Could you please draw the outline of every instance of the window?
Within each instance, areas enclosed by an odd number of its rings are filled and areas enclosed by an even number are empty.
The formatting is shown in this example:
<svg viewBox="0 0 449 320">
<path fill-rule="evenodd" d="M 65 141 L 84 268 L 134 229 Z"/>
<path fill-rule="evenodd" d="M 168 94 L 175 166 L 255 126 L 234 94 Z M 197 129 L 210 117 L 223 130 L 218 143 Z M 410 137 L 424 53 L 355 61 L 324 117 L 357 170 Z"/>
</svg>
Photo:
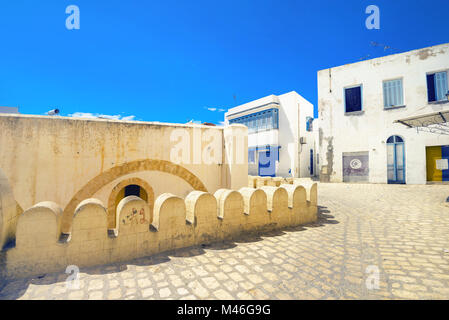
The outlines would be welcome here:
<svg viewBox="0 0 449 320">
<path fill-rule="evenodd" d="M 255 150 L 248 150 L 248 163 L 250 164 L 254 164 L 256 163 L 255 154 L 256 154 Z"/>
<path fill-rule="evenodd" d="M 446 100 L 446 95 L 448 92 L 448 88 L 447 73 L 445 70 L 444 72 L 440 72 L 429 74 L 427 74 L 427 86 L 428 98 L 428 102 L 439 101 Z"/>
<path fill-rule="evenodd" d="M 272 112 L 272 128 L 274 129 L 278 129 L 279 127 L 279 122 L 278 111 L 277 109 L 273 109 Z"/>
<path fill-rule="evenodd" d="M 387 108 L 402 106 L 404 105 L 403 98 L 403 92 L 402 79 L 398 79 L 396 80 L 385 81 L 384 80 L 383 85 L 384 107 Z"/>
<path fill-rule="evenodd" d="M 278 109 L 269 109 L 249 115 L 229 120 L 229 123 L 232 124 L 237 123 L 246 125 L 248 128 L 248 132 L 250 133 L 274 129 L 278 129 Z"/>
<path fill-rule="evenodd" d="M 391 136 L 387 139 L 387 143 L 399 143 L 404 142 L 402 138 L 399 136 Z"/>
<path fill-rule="evenodd" d="M 314 118 L 310 117 L 307 117 L 306 120 L 306 131 L 310 131 L 309 132 L 313 130 L 313 122 Z"/>
<path fill-rule="evenodd" d="M 352 112 L 361 111 L 362 109 L 361 91 L 361 86 L 356 86 L 358 87 L 346 88 L 345 91 L 345 112 L 348 113 Z"/>
</svg>

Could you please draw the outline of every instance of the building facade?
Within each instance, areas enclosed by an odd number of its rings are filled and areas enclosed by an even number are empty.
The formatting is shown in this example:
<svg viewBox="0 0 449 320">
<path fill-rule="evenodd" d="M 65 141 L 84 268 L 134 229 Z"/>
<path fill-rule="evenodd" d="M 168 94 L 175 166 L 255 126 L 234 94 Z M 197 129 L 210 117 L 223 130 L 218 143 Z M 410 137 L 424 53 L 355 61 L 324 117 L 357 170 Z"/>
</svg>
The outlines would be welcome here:
<svg viewBox="0 0 449 320">
<path fill-rule="evenodd" d="M 319 127 L 318 142 L 319 148 L 320 180 L 327 182 L 358 182 L 424 184 L 429 181 L 449 181 L 449 135 L 426 132 L 402 124 L 396 121 L 405 118 L 449 110 L 448 91 L 449 43 L 359 62 L 318 71 L 318 95 Z"/>
<path fill-rule="evenodd" d="M 225 123 L 230 124 L 238 123 L 248 126 L 248 169 L 250 175 L 292 177 L 309 177 L 315 175 L 315 159 L 313 125 L 313 105 L 297 93 L 293 91 L 279 96 L 272 95 L 229 109 L 225 116 Z"/>
</svg>

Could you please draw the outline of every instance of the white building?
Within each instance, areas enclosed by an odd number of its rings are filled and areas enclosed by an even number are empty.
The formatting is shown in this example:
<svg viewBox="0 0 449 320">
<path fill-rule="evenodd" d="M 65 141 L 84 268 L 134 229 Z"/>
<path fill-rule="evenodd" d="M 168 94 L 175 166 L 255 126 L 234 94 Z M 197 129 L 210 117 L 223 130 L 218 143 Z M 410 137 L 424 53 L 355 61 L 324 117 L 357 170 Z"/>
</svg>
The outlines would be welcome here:
<svg viewBox="0 0 449 320">
<path fill-rule="evenodd" d="M 449 111 L 448 90 L 449 43 L 322 70 L 318 72 L 319 149 L 320 181 L 424 184 L 428 181 L 449 181 L 448 161 L 449 157 L 449 134 L 435 134 L 435 132 L 444 133 L 446 122 L 445 111 Z M 428 125 L 435 122 L 418 121 L 426 114 L 434 114 L 427 119 L 439 119 L 441 131 L 433 130 Z M 415 122 L 403 120 L 414 116 Z"/>
<path fill-rule="evenodd" d="M 248 126 L 248 158 L 250 175 L 292 177 L 309 177 L 315 173 L 314 158 L 314 135 L 312 131 L 313 113 L 313 105 L 297 93 L 293 91 L 279 96 L 272 95 L 229 109 L 225 116 L 226 124 L 239 123 Z"/>
<path fill-rule="evenodd" d="M 0 113 L 17 114 L 19 113 L 18 108 L 19 107 L 4 107 L 0 106 Z"/>
</svg>

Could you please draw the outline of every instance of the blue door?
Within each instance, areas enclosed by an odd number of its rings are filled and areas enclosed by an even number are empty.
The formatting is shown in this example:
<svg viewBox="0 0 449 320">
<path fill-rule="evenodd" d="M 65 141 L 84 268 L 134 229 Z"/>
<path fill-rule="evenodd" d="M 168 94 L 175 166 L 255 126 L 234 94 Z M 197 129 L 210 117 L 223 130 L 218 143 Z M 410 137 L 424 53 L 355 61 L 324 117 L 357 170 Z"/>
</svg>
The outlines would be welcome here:
<svg viewBox="0 0 449 320">
<path fill-rule="evenodd" d="M 275 148 L 270 147 L 264 150 L 260 151 L 259 152 L 259 156 L 258 175 L 261 176 L 267 176 L 274 177 L 276 173 L 276 163 L 277 157 Z"/>
<path fill-rule="evenodd" d="M 404 141 L 401 137 L 397 136 L 390 136 L 387 141 L 387 171 L 388 183 L 395 184 L 405 184 L 405 162 Z"/>
</svg>

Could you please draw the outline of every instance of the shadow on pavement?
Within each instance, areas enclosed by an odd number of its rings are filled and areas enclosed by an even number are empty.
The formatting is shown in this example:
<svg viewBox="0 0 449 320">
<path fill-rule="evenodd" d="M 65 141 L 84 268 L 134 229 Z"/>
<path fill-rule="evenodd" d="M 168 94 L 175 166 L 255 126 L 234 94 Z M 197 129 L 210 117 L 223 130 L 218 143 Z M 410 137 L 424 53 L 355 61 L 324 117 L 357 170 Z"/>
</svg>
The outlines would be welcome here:
<svg viewBox="0 0 449 320">
<path fill-rule="evenodd" d="M 246 233 L 237 239 L 230 241 L 224 241 L 198 245 L 196 246 L 178 249 L 156 254 L 151 256 L 133 259 L 129 261 L 121 262 L 99 266 L 79 268 L 81 273 L 92 275 L 103 275 L 120 272 L 132 269 L 136 266 L 156 266 L 172 260 L 170 257 L 176 258 L 191 257 L 202 255 L 208 250 L 223 251 L 237 247 L 239 243 L 253 243 L 261 241 L 268 237 L 275 237 L 285 235 L 286 233 L 306 231 L 309 228 L 323 227 L 327 224 L 338 224 L 339 222 L 331 215 L 327 207 L 322 206 L 318 206 L 318 217 L 317 222 L 299 226 L 285 228 L 257 233 Z M 70 275 L 62 272 L 47 274 L 26 279 L 19 279 L 0 284 L 0 300 L 12 300 L 20 298 L 26 291 L 30 284 L 37 285 L 51 285 L 57 283 L 64 283 Z"/>
</svg>

